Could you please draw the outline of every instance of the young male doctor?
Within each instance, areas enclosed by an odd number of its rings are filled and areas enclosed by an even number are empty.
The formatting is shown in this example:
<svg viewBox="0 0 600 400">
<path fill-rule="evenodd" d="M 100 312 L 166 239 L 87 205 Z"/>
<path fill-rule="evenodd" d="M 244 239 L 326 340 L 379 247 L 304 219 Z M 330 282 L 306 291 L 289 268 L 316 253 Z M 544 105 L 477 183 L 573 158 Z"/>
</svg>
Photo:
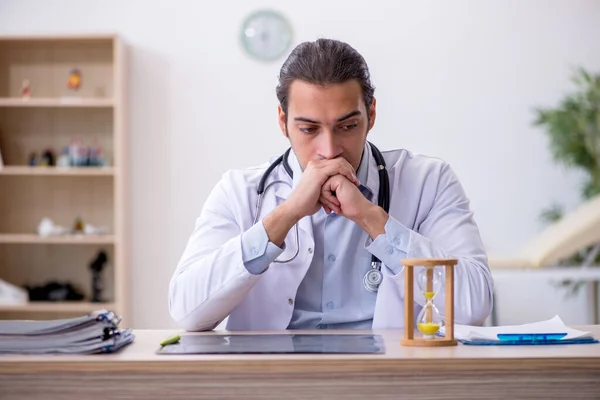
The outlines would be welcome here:
<svg viewBox="0 0 600 400">
<path fill-rule="evenodd" d="M 389 184 L 389 212 L 380 205 L 380 169 L 367 137 L 376 120 L 376 102 L 367 64 L 361 55 L 348 44 L 334 40 L 320 39 L 296 46 L 281 68 L 277 90 L 279 121 L 282 133 L 289 139 L 292 152 L 271 171 L 266 171 L 276 158 L 258 166 L 227 172 L 209 195 L 170 283 L 169 307 L 172 318 L 183 328 L 189 330 L 212 330 L 228 316 L 226 328 L 230 330 L 343 329 L 399 328 L 403 326 L 404 314 L 402 258 L 458 258 L 455 270 L 455 322 L 463 324 L 480 324 L 489 316 L 492 305 L 492 279 L 483 245 L 466 195 L 457 177 L 447 163 L 439 159 L 415 154 L 403 149 L 383 152 Z M 267 172 L 264 195 L 257 213 L 259 182 Z M 425 297 L 415 290 L 415 316 L 425 303 Z M 434 301 L 444 316 L 444 289 Z M 380 270 L 374 270 L 371 264 L 373 254 L 382 264 Z"/>
</svg>

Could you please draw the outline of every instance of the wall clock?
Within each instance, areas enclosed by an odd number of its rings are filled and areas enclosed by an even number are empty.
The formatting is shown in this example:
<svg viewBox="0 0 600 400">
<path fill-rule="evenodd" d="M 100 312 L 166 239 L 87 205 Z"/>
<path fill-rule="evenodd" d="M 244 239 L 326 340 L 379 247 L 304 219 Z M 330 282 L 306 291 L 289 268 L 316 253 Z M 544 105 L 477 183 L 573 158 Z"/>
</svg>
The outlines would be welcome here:
<svg viewBox="0 0 600 400">
<path fill-rule="evenodd" d="M 260 10 L 251 14 L 244 20 L 241 30 L 241 37 L 242 45 L 246 53 L 253 58 L 263 61 L 272 61 L 282 56 L 288 49 L 292 41 L 293 34 L 290 23 L 287 20 L 281 13 L 271 10 Z"/>
</svg>

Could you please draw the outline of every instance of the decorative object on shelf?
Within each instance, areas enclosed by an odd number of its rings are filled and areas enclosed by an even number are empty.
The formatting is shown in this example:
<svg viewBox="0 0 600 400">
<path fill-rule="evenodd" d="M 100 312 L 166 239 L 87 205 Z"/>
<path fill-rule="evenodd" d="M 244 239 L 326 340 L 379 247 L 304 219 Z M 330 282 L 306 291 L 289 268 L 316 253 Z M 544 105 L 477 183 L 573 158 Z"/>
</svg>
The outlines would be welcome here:
<svg viewBox="0 0 600 400">
<path fill-rule="evenodd" d="M 1 279 L 0 280 L 0 304 L 6 305 L 9 304 L 24 304 L 28 302 L 29 297 L 28 292 L 24 289 Z"/>
<path fill-rule="evenodd" d="M 69 158 L 71 166 L 105 166 L 106 162 L 103 156 L 102 147 L 98 145 L 87 147 L 82 144 L 80 140 L 72 140 L 69 147 Z"/>
<path fill-rule="evenodd" d="M 90 268 L 92 272 L 92 295 L 91 302 L 102 302 L 102 291 L 104 287 L 101 273 L 103 270 L 108 259 L 107 255 L 105 251 L 101 250 L 97 255 L 95 259 L 90 263 Z"/>
<path fill-rule="evenodd" d="M 272 61 L 277 59 L 283 55 L 288 49 L 292 42 L 293 34 L 291 26 L 287 19 L 279 12 L 271 10 L 259 10 L 249 15 L 243 22 L 241 29 L 241 39 L 242 45 L 246 53 L 257 60 L 266 61 Z"/>
<path fill-rule="evenodd" d="M 56 163 L 57 167 L 68 167 L 70 166 L 69 147 L 65 145 L 62 149 L 61 154 L 58 158 Z"/>
<path fill-rule="evenodd" d="M 63 147 L 60 155 L 56 158 L 55 152 L 50 147 L 44 150 L 39 158 L 37 152 L 31 152 L 29 156 L 28 165 L 33 166 L 83 167 L 91 166 L 98 167 L 108 166 L 106 160 L 103 154 L 103 149 L 100 145 L 84 146 L 80 139 L 73 139 L 69 145 Z"/>
<path fill-rule="evenodd" d="M 69 234 L 70 230 L 64 227 L 55 224 L 50 218 L 46 217 L 41 220 L 42 221 L 38 224 L 37 231 L 38 235 L 44 237 L 60 235 Z"/>
<path fill-rule="evenodd" d="M 30 81 L 27 79 L 23 79 L 21 89 L 21 96 L 23 99 L 27 99 L 31 97 L 31 90 Z"/>
<path fill-rule="evenodd" d="M 50 149 L 46 149 L 42 154 L 39 165 L 42 166 L 55 166 L 55 159 L 54 152 Z"/>
<path fill-rule="evenodd" d="M 84 233 L 84 224 L 82 219 L 80 218 L 82 217 L 77 217 L 74 223 L 72 231 L 75 234 Z"/>
<path fill-rule="evenodd" d="M 105 160 L 103 156 L 102 147 L 100 146 L 92 146 L 89 150 L 88 165 L 91 166 L 105 166 L 106 164 Z"/>
<path fill-rule="evenodd" d="M 80 89 L 82 79 L 80 70 L 76 68 L 75 68 L 71 70 L 67 83 L 67 87 L 72 90 L 76 91 Z"/>
<path fill-rule="evenodd" d="M 109 230 L 105 227 L 97 227 L 86 223 L 84 227 L 84 233 L 87 235 L 100 235 L 107 234 Z"/>
<path fill-rule="evenodd" d="M 69 148 L 70 166 L 82 166 L 86 164 L 87 153 L 80 140 L 76 139 L 71 141 Z"/>
<path fill-rule="evenodd" d="M 28 165 L 31 166 L 37 166 L 38 164 L 37 153 L 35 152 L 31 152 L 29 156 Z"/>
<path fill-rule="evenodd" d="M 97 227 L 90 224 L 84 224 L 81 218 L 77 218 L 72 229 L 69 229 L 54 223 L 52 219 L 45 217 L 38 223 L 37 231 L 38 235 L 43 237 L 64 235 L 71 234 L 100 235 L 108 234 L 108 228 L 104 227 Z"/>
<path fill-rule="evenodd" d="M 24 286 L 28 293 L 30 301 L 81 301 L 85 297 L 81 290 L 71 283 L 66 282 L 51 281 L 41 286 L 32 286 L 26 285 Z"/>
</svg>

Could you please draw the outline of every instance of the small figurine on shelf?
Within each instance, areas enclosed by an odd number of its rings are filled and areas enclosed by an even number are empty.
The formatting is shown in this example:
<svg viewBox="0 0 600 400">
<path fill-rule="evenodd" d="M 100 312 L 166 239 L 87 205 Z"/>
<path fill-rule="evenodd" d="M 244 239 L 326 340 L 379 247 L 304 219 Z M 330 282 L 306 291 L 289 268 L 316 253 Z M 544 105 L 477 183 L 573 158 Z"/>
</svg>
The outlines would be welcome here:
<svg viewBox="0 0 600 400">
<path fill-rule="evenodd" d="M 81 84 L 81 74 L 79 70 L 75 68 L 71 72 L 68 79 L 67 83 L 67 87 L 72 90 L 76 91 L 80 88 Z"/>
<path fill-rule="evenodd" d="M 31 166 L 37 166 L 38 164 L 37 153 L 35 152 L 31 152 L 29 158 L 28 165 Z"/>
<path fill-rule="evenodd" d="M 84 227 L 84 233 L 87 235 L 103 235 L 108 233 L 108 228 L 106 227 L 97 227 L 93 225 L 89 224 L 86 223 Z"/>
<path fill-rule="evenodd" d="M 76 234 L 83 234 L 84 232 L 84 224 L 81 218 L 79 217 L 77 217 L 74 224 L 73 229 L 73 233 Z"/>
<path fill-rule="evenodd" d="M 83 147 L 79 139 L 71 140 L 71 144 L 69 147 L 69 155 L 71 159 L 71 165 L 75 167 L 79 167 L 86 164 L 87 160 L 86 154 L 85 147 Z"/>
<path fill-rule="evenodd" d="M 69 152 L 69 147 L 65 146 L 64 146 L 62 150 L 61 154 L 58 158 L 56 163 L 58 167 L 69 167 L 70 165 Z"/>
<path fill-rule="evenodd" d="M 100 146 L 94 146 L 90 148 L 89 153 L 89 165 L 92 166 L 105 166 L 105 161 L 102 154 L 102 147 Z"/>
<path fill-rule="evenodd" d="M 55 166 L 55 157 L 53 151 L 50 149 L 46 149 L 41 158 L 40 163 L 41 166 Z"/>
<path fill-rule="evenodd" d="M 92 295 L 91 302 L 102 302 L 102 295 L 103 285 L 101 273 L 108 259 L 105 251 L 101 250 L 97 255 L 95 259 L 91 262 L 90 267 L 92 271 Z"/>
<path fill-rule="evenodd" d="M 24 99 L 29 99 L 31 96 L 31 90 L 30 81 L 27 79 L 23 79 L 21 89 L 21 97 Z"/>
<path fill-rule="evenodd" d="M 54 221 L 47 217 L 44 217 L 38 225 L 37 230 L 38 235 L 45 237 L 55 235 L 60 235 L 69 234 L 70 232 L 68 228 L 55 224 Z"/>
</svg>

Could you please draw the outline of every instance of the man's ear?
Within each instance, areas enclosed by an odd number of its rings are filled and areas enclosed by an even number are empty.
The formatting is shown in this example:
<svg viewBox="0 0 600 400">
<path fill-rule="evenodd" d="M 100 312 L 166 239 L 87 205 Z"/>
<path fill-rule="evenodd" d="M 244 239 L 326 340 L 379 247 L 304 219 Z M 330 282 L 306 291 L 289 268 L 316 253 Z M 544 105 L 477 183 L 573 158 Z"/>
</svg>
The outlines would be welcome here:
<svg viewBox="0 0 600 400">
<path fill-rule="evenodd" d="M 369 124 L 368 131 L 370 131 L 373 127 L 375 122 L 376 116 L 376 100 L 374 97 L 368 111 L 369 115 Z"/>
<path fill-rule="evenodd" d="M 280 128 L 283 134 L 286 138 L 288 137 L 286 123 L 286 115 L 283 110 L 280 104 L 278 107 L 278 117 Z"/>
</svg>

